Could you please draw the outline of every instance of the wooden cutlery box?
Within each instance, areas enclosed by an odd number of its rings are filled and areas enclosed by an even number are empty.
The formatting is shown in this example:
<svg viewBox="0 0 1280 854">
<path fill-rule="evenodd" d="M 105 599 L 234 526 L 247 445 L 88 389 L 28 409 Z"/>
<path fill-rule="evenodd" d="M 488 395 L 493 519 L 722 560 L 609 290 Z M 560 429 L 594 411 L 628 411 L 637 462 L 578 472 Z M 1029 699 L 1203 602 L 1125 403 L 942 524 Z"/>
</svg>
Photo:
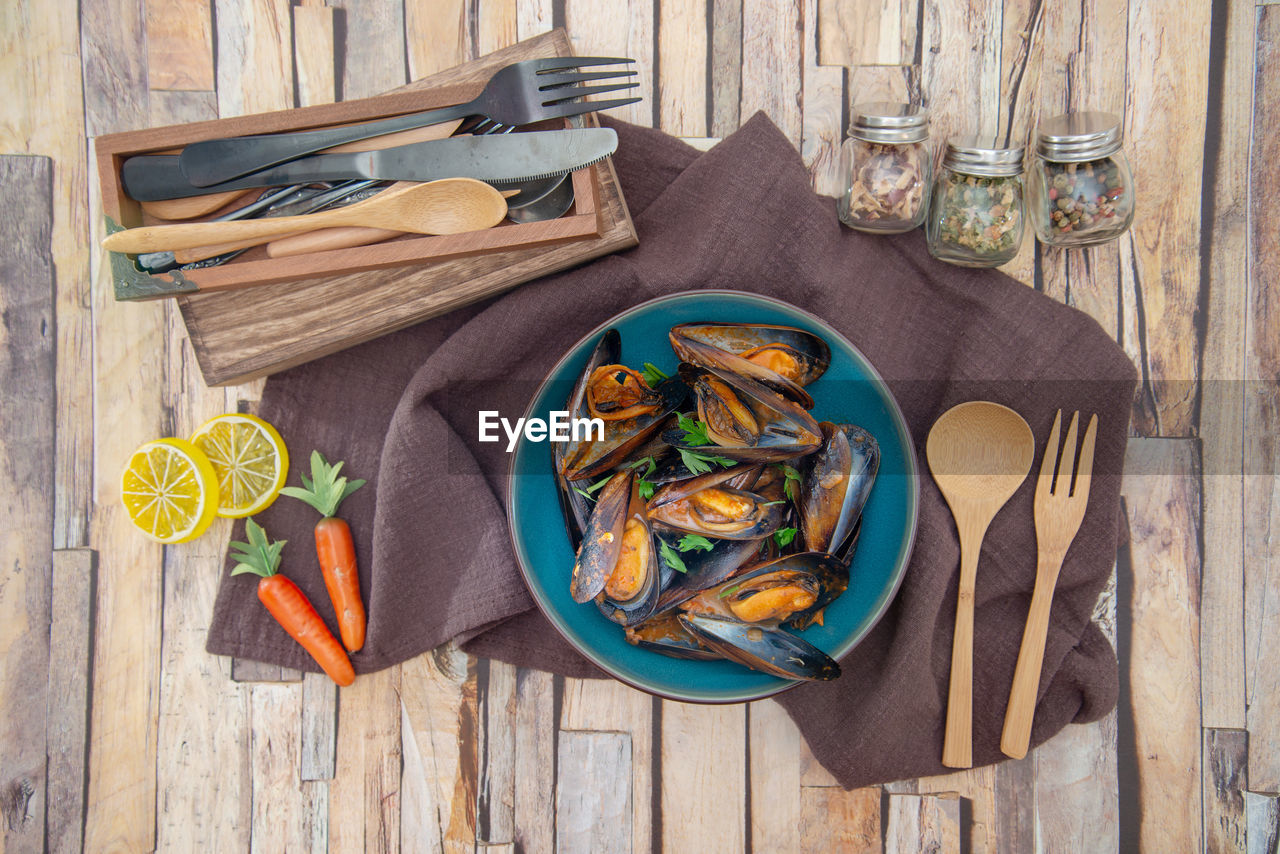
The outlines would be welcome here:
<svg viewBox="0 0 1280 854">
<path fill-rule="evenodd" d="M 383 243 L 280 258 L 269 258 L 260 246 L 220 266 L 151 275 L 140 270 L 129 255 L 109 253 L 117 300 L 143 300 L 176 296 L 203 376 L 209 385 L 229 384 L 273 373 L 346 348 L 506 290 L 525 282 L 637 244 L 636 235 L 610 159 L 572 173 L 575 205 L 559 219 L 520 224 L 505 222 L 489 230 L 442 236 L 402 236 Z M 495 71 L 516 61 L 571 53 L 564 30 L 556 30 L 424 79 L 383 96 L 320 106 L 102 136 L 94 141 L 106 232 L 156 222 L 122 191 L 119 167 L 132 155 L 175 151 L 196 140 L 343 125 L 465 102 L 476 96 Z M 581 126 L 597 126 L 595 113 L 573 120 Z"/>
</svg>

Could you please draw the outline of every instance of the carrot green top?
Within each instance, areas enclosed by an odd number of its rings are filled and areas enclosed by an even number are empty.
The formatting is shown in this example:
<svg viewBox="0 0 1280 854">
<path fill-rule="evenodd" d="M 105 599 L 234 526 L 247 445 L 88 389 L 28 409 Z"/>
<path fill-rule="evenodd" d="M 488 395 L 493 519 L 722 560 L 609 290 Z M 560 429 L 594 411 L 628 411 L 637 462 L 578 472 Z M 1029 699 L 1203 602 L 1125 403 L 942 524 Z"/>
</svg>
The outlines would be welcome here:
<svg viewBox="0 0 1280 854">
<path fill-rule="evenodd" d="M 306 502 L 326 518 L 334 516 L 340 504 L 350 495 L 366 483 L 362 478 L 349 482 L 345 476 L 340 477 L 339 473 L 344 463 L 340 461 L 331 466 L 319 451 L 313 451 L 311 457 L 312 478 L 300 475 L 304 488 L 286 487 L 280 491 L 284 494 Z"/>
<path fill-rule="evenodd" d="M 250 573 L 265 577 L 276 575 L 281 558 L 281 552 L 287 541 L 269 541 L 264 529 L 251 518 L 246 521 L 246 532 L 249 542 L 231 541 L 230 546 L 236 553 L 237 565 L 232 571 L 232 575 Z"/>
</svg>

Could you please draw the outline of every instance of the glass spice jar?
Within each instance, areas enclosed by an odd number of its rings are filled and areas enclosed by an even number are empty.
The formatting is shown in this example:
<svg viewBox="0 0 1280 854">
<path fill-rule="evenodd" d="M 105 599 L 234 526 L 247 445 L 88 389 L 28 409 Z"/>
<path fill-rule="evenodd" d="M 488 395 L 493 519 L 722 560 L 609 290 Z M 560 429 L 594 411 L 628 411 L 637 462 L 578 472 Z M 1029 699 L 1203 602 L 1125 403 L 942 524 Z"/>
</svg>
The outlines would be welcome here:
<svg viewBox="0 0 1280 854">
<path fill-rule="evenodd" d="M 1017 254 L 1024 230 L 1022 163 L 1024 147 L 1003 145 L 989 137 L 966 136 L 949 138 L 933 193 L 926 228 L 928 251 L 936 258 L 958 265 L 974 267 L 996 266 L 1008 262 Z"/>
<path fill-rule="evenodd" d="M 838 206 L 840 219 L 847 226 L 861 231 L 888 233 L 911 231 L 922 223 L 926 212 L 931 182 L 932 160 L 928 145 L 929 123 L 927 110 L 921 107 L 890 102 L 872 102 L 854 106 L 849 135 L 841 149 L 841 175 L 845 184 Z"/>
<path fill-rule="evenodd" d="M 1121 148 L 1122 140 L 1119 117 L 1107 112 L 1079 112 L 1057 116 L 1042 123 L 1038 130 L 1035 162 L 1028 174 L 1028 199 L 1032 223 L 1040 240 L 1047 245 L 1070 247 L 1093 245 L 1116 239 L 1130 227 L 1134 214 L 1134 193 L 1130 168 Z"/>
</svg>

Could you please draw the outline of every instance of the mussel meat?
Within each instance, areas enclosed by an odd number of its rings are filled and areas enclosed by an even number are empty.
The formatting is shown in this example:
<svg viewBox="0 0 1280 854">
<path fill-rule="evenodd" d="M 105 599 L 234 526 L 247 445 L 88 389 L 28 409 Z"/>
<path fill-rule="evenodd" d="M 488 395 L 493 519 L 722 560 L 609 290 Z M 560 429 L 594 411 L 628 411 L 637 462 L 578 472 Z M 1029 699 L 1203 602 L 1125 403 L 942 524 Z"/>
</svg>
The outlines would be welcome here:
<svg viewBox="0 0 1280 854">
<path fill-rule="evenodd" d="M 802 388 L 822 375 L 830 364 L 830 349 L 822 339 L 804 330 L 785 326 L 698 322 L 677 325 L 670 330 L 669 336 L 673 349 L 682 360 L 704 368 L 729 371 L 758 381 L 782 395 L 800 403 L 806 409 L 814 407 L 812 397 Z"/>
<path fill-rule="evenodd" d="M 691 444 L 683 430 L 666 430 L 662 439 L 674 447 L 701 452 L 741 461 L 758 462 L 779 461 L 808 454 L 820 446 L 822 437 L 818 423 L 806 410 L 757 381 L 722 370 L 698 368 L 685 364 L 680 367 L 680 378 L 696 393 L 699 418 L 707 425 L 709 445 Z"/>
<path fill-rule="evenodd" d="M 749 668 L 783 678 L 820 681 L 832 680 L 840 675 L 839 665 L 830 656 L 806 641 L 779 628 L 746 623 L 707 615 L 682 613 L 677 616 L 680 623 L 699 642 L 725 657 Z"/>
<path fill-rule="evenodd" d="M 668 484 L 659 489 L 649 501 L 647 512 L 651 520 L 658 526 L 679 531 L 728 540 L 758 540 L 771 535 L 780 526 L 784 513 L 780 504 L 768 501 L 760 495 L 726 486 L 725 482 L 734 476 L 739 466 Z"/>
<path fill-rule="evenodd" d="M 846 559 L 853 532 L 861 516 L 877 474 L 880 458 L 878 443 L 870 433 L 854 425 L 822 422 L 820 426 L 824 440 L 822 447 L 813 457 L 812 465 L 803 481 L 799 506 L 801 530 L 806 548 L 813 551 L 831 552 Z"/>
</svg>

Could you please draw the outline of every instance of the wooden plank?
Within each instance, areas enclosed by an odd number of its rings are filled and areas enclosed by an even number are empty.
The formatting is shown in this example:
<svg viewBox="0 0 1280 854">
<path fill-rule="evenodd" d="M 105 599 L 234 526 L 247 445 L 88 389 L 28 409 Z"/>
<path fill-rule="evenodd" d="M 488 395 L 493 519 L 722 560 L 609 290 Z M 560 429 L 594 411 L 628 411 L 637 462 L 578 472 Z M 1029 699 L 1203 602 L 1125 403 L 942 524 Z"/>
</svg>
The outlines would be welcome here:
<svg viewBox="0 0 1280 854">
<path fill-rule="evenodd" d="M 336 96 L 336 65 L 334 31 L 334 9 L 323 5 L 300 5 L 292 7 L 294 63 L 297 79 L 297 100 L 300 107 L 333 102 Z"/>
<path fill-rule="evenodd" d="M 626 0 L 625 13 L 614 0 L 564 0 L 565 26 L 569 34 L 573 54 L 581 56 L 627 57 L 637 60 L 631 67 L 637 71 L 638 88 L 628 91 L 628 96 L 639 96 L 643 101 L 610 110 L 604 113 L 647 128 L 655 126 L 657 114 L 655 86 L 655 65 L 654 0 Z"/>
<path fill-rule="evenodd" d="M 887 820 L 884 850 L 887 854 L 906 854 L 910 852 L 960 852 L 960 799 L 952 796 L 892 794 L 888 797 Z"/>
<path fill-rule="evenodd" d="M 804 824 L 801 791 L 801 746 L 803 740 L 797 728 L 783 708 L 772 700 L 764 700 L 747 705 L 750 800 L 752 807 L 749 817 L 752 851 L 795 851 L 800 843 Z M 806 845 L 806 850 L 833 850 L 813 848 Z"/>
<path fill-rule="evenodd" d="M 980 0 L 958 0 L 948 3 L 925 3 L 920 32 L 922 43 L 922 84 L 931 118 L 931 136 L 940 146 L 952 134 L 993 134 L 998 130 L 1001 63 L 1000 43 L 1002 30 L 1001 5 Z M 968 33 L 969 39 L 955 37 L 959 33 Z"/>
<path fill-rule="evenodd" d="M 1124 115 L 1124 89 L 1109 76 L 1090 72 L 1094 68 L 1122 68 L 1126 60 L 1127 44 L 1124 29 L 1113 24 L 1127 15 L 1127 0 L 1084 0 L 1080 3 L 1042 3 L 1042 55 L 1039 92 L 1032 92 L 1039 109 L 1027 117 L 1034 135 L 1034 122 L 1066 112 L 1080 110 L 1100 110 Z M 1120 329 L 1120 300 L 1117 295 L 1121 282 L 1120 243 L 1114 242 L 1082 250 L 1063 250 L 1043 246 L 1028 239 L 1023 255 L 1012 264 L 1022 281 L 1032 281 L 1037 273 L 1044 292 L 1089 314 L 1117 340 L 1137 341 L 1133 290 L 1130 286 L 1124 311 L 1128 327 Z M 1034 259 L 1039 255 L 1039 270 L 1032 272 Z"/>
<path fill-rule="evenodd" d="M 801 107 L 802 79 L 802 0 L 778 3 L 767 0 L 742 0 L 742 68 L 739 113 L 740 121 L 745 123 L 756 111 L 764 111 L 798 150 L 803 137 L 803 120 Z"/>
<path fill-rule="evenodd" d="M 148 102 L 152 123 L 189 122 L 217 119 L 217 94 L 212 91 L 192 92 L 151 90 L 148 94 Z"/>
<path fill-rule="evenodd" d="M 401 688 L 401 664 L 373 673 L 360 675 L 352 685 L 343 689 L 340 697 L 335 777 L 329 784 L 328 836 L 330 852 L 396 852 L 400 851 L 401 715 L 399 696 Z"/>
<path fill-rule="evenodd" d="M 38 848 L 44 840 L 46 803 L 46 703 L 50 679 L 51 557 L 49 534 L 53 524 L 52 494 L 46 489 L 54 471 L 55 392 L 54 305 L 55 271 L 50 251 L 53 222 L 53 164 L 48 157 L 0 156 L 0 204 L 7 210 L 24 212 L 0 224 L 0 307 L 0 375 L 5 378 L 5 397 L 20 404 L 0 408 L 0 483 L 7 485 L 0 500 L 0 513 L 6 520 L 6 534 L 0 544 L 0 643 L 7 665 L 0 670 L 0 716 L 7 721 L 0 738 L 0 849 Z M 68 679 L 84 672 L 82 664 L 72 659 Z"/>
<path fill-rule="evenodd" d="M 710 83 L 711 115 L 709 133 L 718 137 L 727 136 L 739 127 L 742 72 L 742 22 L 743 0 L 711 0 L 712 31 L 710 48 Z"/>
<path fill-rule="evenodd" d="M 915 5 L 903 0 L 873 0 L 867 3 L 856 0 L 820 0 L 817 7 L 818 63 L 825 66 L 900 65 L 910 62 L 914 39 L 907 43 L 907 38 L 914 34 L 904 30 L 904 21 L 916 13 Z"/>
<path fill-rule="evenodd" d="M 217 33 L 217 90 L 220 117 L 227 117 L 289 108 L 294 106 L 291 5 L 287 0 L 215 0 Z"/>
<path fill-rule="evenodd" d="M 548 32 L 553 28 L 554 10 L 552 0 L 517 0 L 517 31 L 519 40 L 527 39 L 533 36 Z"/>
<path fill-rule="evenodd" d="M 505 661 L 480 661 L 478 708 L 480 714 L 479 745 L 480 772 L 477 809 L 477 842 L 508 843 L 514 840 L 516 685 L 516 668 Z"/>
<path fill-rule="evenodd" d="M 593 854 L 604 851 L 626 851 L 631 839 L 631 820 L 632 742 L 626 733 L 576 731 L 564 730 L 559 735 L 557 767 L 559 771 L 556 789 L 556 851 L 562 854 Z"/>
<path fill-rule="evenodd" d="M 1024 144 L 1031 138 L 1039 118 L 1040 90 L 1045 47 L 1045 7 L 1059 4 L 1027 3 L 1011 0 L 1003 5 L 1001 46 L 1000 91 L 996 96 L 998 104 L 997 134 L 1001 139 L 1011 143 Z M 1001 266 L 1001 271 L 1030 286 L 1035 285 L 1037 253 L 1043 248 L 1037 243 L 1032 229 L 1027 227 L 1018 254 L 1009 262 Z M 1030 162 L 1031 152 L 1027 150 L 1025 162 Z M 1116 283 L 1112 280 L 1113 304 Z"/>
<path fill-rule="evenodd" d="M 119 498 L 119 472 L 135 448 L 144 441 L 167 434 L 167 416 L 162 395 L 167 369 L 167 333 L 162 312 L 135 312 L 113 300 L 103 253 L 92 253 L 90 298 L 93 322 L 94 446 L 93 515 L 89 541 L 99 554 L 98 590 L 92 696 L 90 735 L 90 768 L 84 845 L 87 850 L 152 850 L 156 845 L 157 743 L 160 689 L 163 582 L 161 547 L 143 538 L 124 514 Z M 148 100 L 141 52 L 141 5 L 124 9 L 96 0 L 81 5 L 86 120 L 97 134 L 145 125 Z M 90 187 L 87 243 L 95 247 L 104 235 L 97 181 Z"/>
<path fill-rule="evenodd" d="M 1257 792 L 1280 793 L 1280 691 L 1275 674 L 1280 673 L 1280 585 L 1276 585 L 1276 532 L 1280 530 L 1280 445 L 1280 397 L 1273 382 L 1280 373 L 1280 328 L 1275 317 L 1280 308 L 1280 280 L 1273 260 L 1276 245 L 1280 245 L 1280 219 L 1263 188 L 1274 187 L 1280 178 L 1280 140 L 1274 130 L 1280 119 L 1280 83 L 1276 69 L 1280 67 L 1280 9 L 1268 5 L 1258 10 L 1257 62 L 1253 146 L 1251 153 L 1250 274 L 1246 281 L 1246 371 L 1247 389 L 1244 434 L 1244 532 L 1246 681 L 1250 788 Z"/>
<path fill-rule="evenodd" d="M 655 781 L 653 776 L 654 726 L 654 707 L 658 702 L 649 696 L 612 680 L 590 679 L 565 679 L 560 725 L 561 730 L 619 731 L 629 735 L 632 747 L 632 829 L 631 852 L 646 852 L 658 847 L 662 841 L 652 838 L 655 790 L 660 781 Z M 693 791 L 687 781 L 678 788 L 680 792 Z M 668 818 L 663 816 L 664 830 Z"/>
<path fill-rule="evenodd" d="M 484 55 L 514 44 L 518 41 L 518 17 L 517 0 L 477 0 L 476 9 L 476 55 Z"/>
<path fill-rule="evenodd" d="M 554 814 L 546 807 L 553 802 L 555 785 L 554 775 L 556 748 L 555 692 L 556 679 L 549 673 L 521 668 L 517 673 L 516 688 L 514 824 L 516 845 L 524 852 L 550 851 L 554 846 Z"/>
<path fill-rule="evenodd" d="M 207 91 L 215 88 L 210 0 L 144 0 L 145 14 L 148 87 L 154 90 Z"/>
<path fill-rule="evenodd" d="M 1035 768 L 1034 809 L 1042 850 L 1106 853 L 1119 850 L 1119 803 L 1116 754 L 1117 718 L 1115 711 L 1093 724 L 1068 726 L 1034 752 Z"/>
<path fill-rule="evenodd" d="M 309 850 L 316 833 L 315 826 L 328 823 L 325 812 L 317 810 L 312 795 L 323 784 L 305 783 L 299 779 L 300 687 L 291 685 L 259 684 L 251 688 L 252 740 L 249 755 L 249 775 L 253 792 L 250 836 L 251 850 L 268 852 L 298 850 Z"/>
<path fill-rule="evenodd" d="M 341 100 L 370 97 L 406 83 L 405 11 L 402 2 L 368 2 L 364 0 L 332 0 L 333 8 L 341 9 L 343 36 L 341 43 L 342 55 L 340 65 L 342 75 L 338 89 Z"/>
<path fill-rule="evenodd" d="M 1187 6 L 1174 0 L 1162 2 L 1129 4 L 1127 83 L 1130 91 L 1146 94 L 1126 99 L 1126 149 L 1133 167 L 1135 186 L 1140 187 L 1142 210 L 1124 244 L 1132 249 L 1132 280 L 1135 291 L 1140 293 L 1143 329 L 1139 347 L 1129 351 L 1151 382 L 1155 436 L 1194 436 L 1198 395 L 1194 380 L 1199 376 L 1201 333 L 1196 327 L 1200 282 L 1201 217 L 1203 146 L 1208 85 L 1210 5 Z M 1167 27 L 1170 16 L 1178 16 L 1179 27 Z M 1176 76 L 1166 73 L 1170 66 L 1180 69 Z"/>
<path fill-rule="evenodd" d="M 477 688 L 474 662 L 454 645 L 447 645 L 403 663 L 400 692 L 404 765 L 402 781 L 401 844 L 403 852 L 473 852 L 476 834 L 477 750 Z"/>
<path fill-rule="evenodd" d="M 843 69 L 819 66 L 818 34 L 819 0 L 803 0 L 802 15 L 804 28 L 802 45 L 803 65 L 803 97 L 801 155 L 810 170 L 815 191 L 823 195 L 837 197 L 843 192 L 842 179 L 839 173 L 839 153 L 844 131 L 842 120 L 845 99 Z"/>
<path fill-rule="evenodd" d="M 961 821 L 960 832 L 972 852 L 991 854 L 1003 850 L 1019 850 L 1015 843 L 1027 836 L 1022 828 L 1030 823 L 1028 815 L 1032 781 L 1031 763 L 1028 759 L 999 766 L 983 766 L 917 779 L 910 790 L 901 793 L 895 785 L 891 793 L 921 794 L 960 798 L 966 809 Z M 1026 788 L 1025 792 L 1016 791 L 1019 784 Z"/>
<path fill-rule="evenodd" d="M 807 743 L 802 738 L 800 745 L 800 782 L 802 786 L 811 787 L 827 787 L 840 785 L 834 776 L 824 768 L 812 753 Z"/>
<path fill-rule="evenodd" d="M 878 787 L 868 787 L 846 791 L 838 787 L 802 787 L 800 791 L 801 811 L 799 850 L 817 852 L 847 852 L 851 854 L 879 854 L 882 850 L 881 805 L 882 792 Z M 795 850 L 791 849 L 763 849 L 768 850 Z"/>
<path fill-rule="evenodd" d="M 711 852 L 738 852 L 745 848 L 746 754 L 744 709 L 740 706 L 700 706 L 664 701 L 662 705 L 661 750 L 661 805 L 663 850 L 691 850 Z"/>
<path fill-rule="evenodd" d="M 1203 748 L 1204 766 L 1203 790 L 1204 794 L 1203 812 L 1205 852 L 1236 852 L 1245 850 L 1247 821 L 1244 793 L 1247 776 L 1247 733 L 1242 730 L 1225 730 L 1205 728 Z"/>
<path fill-rule="evenodd" d="M 659 4 L 659 20 L 658 67 L 659 71 L 658 104 L 659 127 L 668 133 L 678 136 L 705 136 L 707 132 L 707 101 L 708 33 L 707 22 L 708 4 L 703 0 L 682 0 L 682 2 L 664 2 Z"/>
<path fill-rule="evenodd" d="M 468 3 L 464 0 L 405 0 L 404 9 L 409 77 L 414 80 L 434 74 L 460 64 L 470 58 L 469 40 Z"/>
<path fill-rule="evenodd" d="M 1201 572 L 1198 538 L 1200 501 L 1198 448 L 1193 440 L 1134 439 L 1129 442 L 1122 490 L 1129 515 L 1134 592 L 1131 615 L 1129 679 L 1138 772 L 1142 784 L 1137 795 L 1141 815 L 1140 832 L 1143 848 L 1150 850 L 1199 850 L 1202 831 L 1198 805 L 1201 801 L 1201 750 L 1198 655 L 1198 594 Z"/>
<path fill-rule="evenodd" d="M 1247 854 L 1273 854 L 1280 849 L 1280 799 L 1273 795 L 1263 795 L 1245 791 L 1244 795 L 1247 823 Z"/>
<path fill-rule="evenodd" d="M 46 785 L 47 799 L 44 833 L 48 851 L 82 851 L 87 773 L 89 693 L 97 554 L 88 549 L 66 549 L 52 551 L 50 648 L 45 718 L 47 751 Z"/>
<path fill-rule="evenodd" d="M 1218 148 L 1213 170 L 1213 219 L 1208 272 L 1200 431 L 1203 457 L 1204 569 L 1201 621 L 1201 686 L 1203 726 L 1240 729 L 1245 727 L 1244 622 L 1243 466 L 1244 406 L 1244 354 L 1247 282 L 1249 154 L 1254 71 L 1255 9 L 1245 2 L 1227 3 L 1226 37 L 1221 62 L 1222 74 L 1218 121 L 1207 131 L 1217 136 Z"/>
<path fill-rule="evenodd" d="M 302 691 L 300 776 L 303 781 L 320 781 L 332 779 L 335 773 L 336 752 L 337 702 L 337 685 L 324 674 L 309 673 L 304 675 Z"/>
</svg>

